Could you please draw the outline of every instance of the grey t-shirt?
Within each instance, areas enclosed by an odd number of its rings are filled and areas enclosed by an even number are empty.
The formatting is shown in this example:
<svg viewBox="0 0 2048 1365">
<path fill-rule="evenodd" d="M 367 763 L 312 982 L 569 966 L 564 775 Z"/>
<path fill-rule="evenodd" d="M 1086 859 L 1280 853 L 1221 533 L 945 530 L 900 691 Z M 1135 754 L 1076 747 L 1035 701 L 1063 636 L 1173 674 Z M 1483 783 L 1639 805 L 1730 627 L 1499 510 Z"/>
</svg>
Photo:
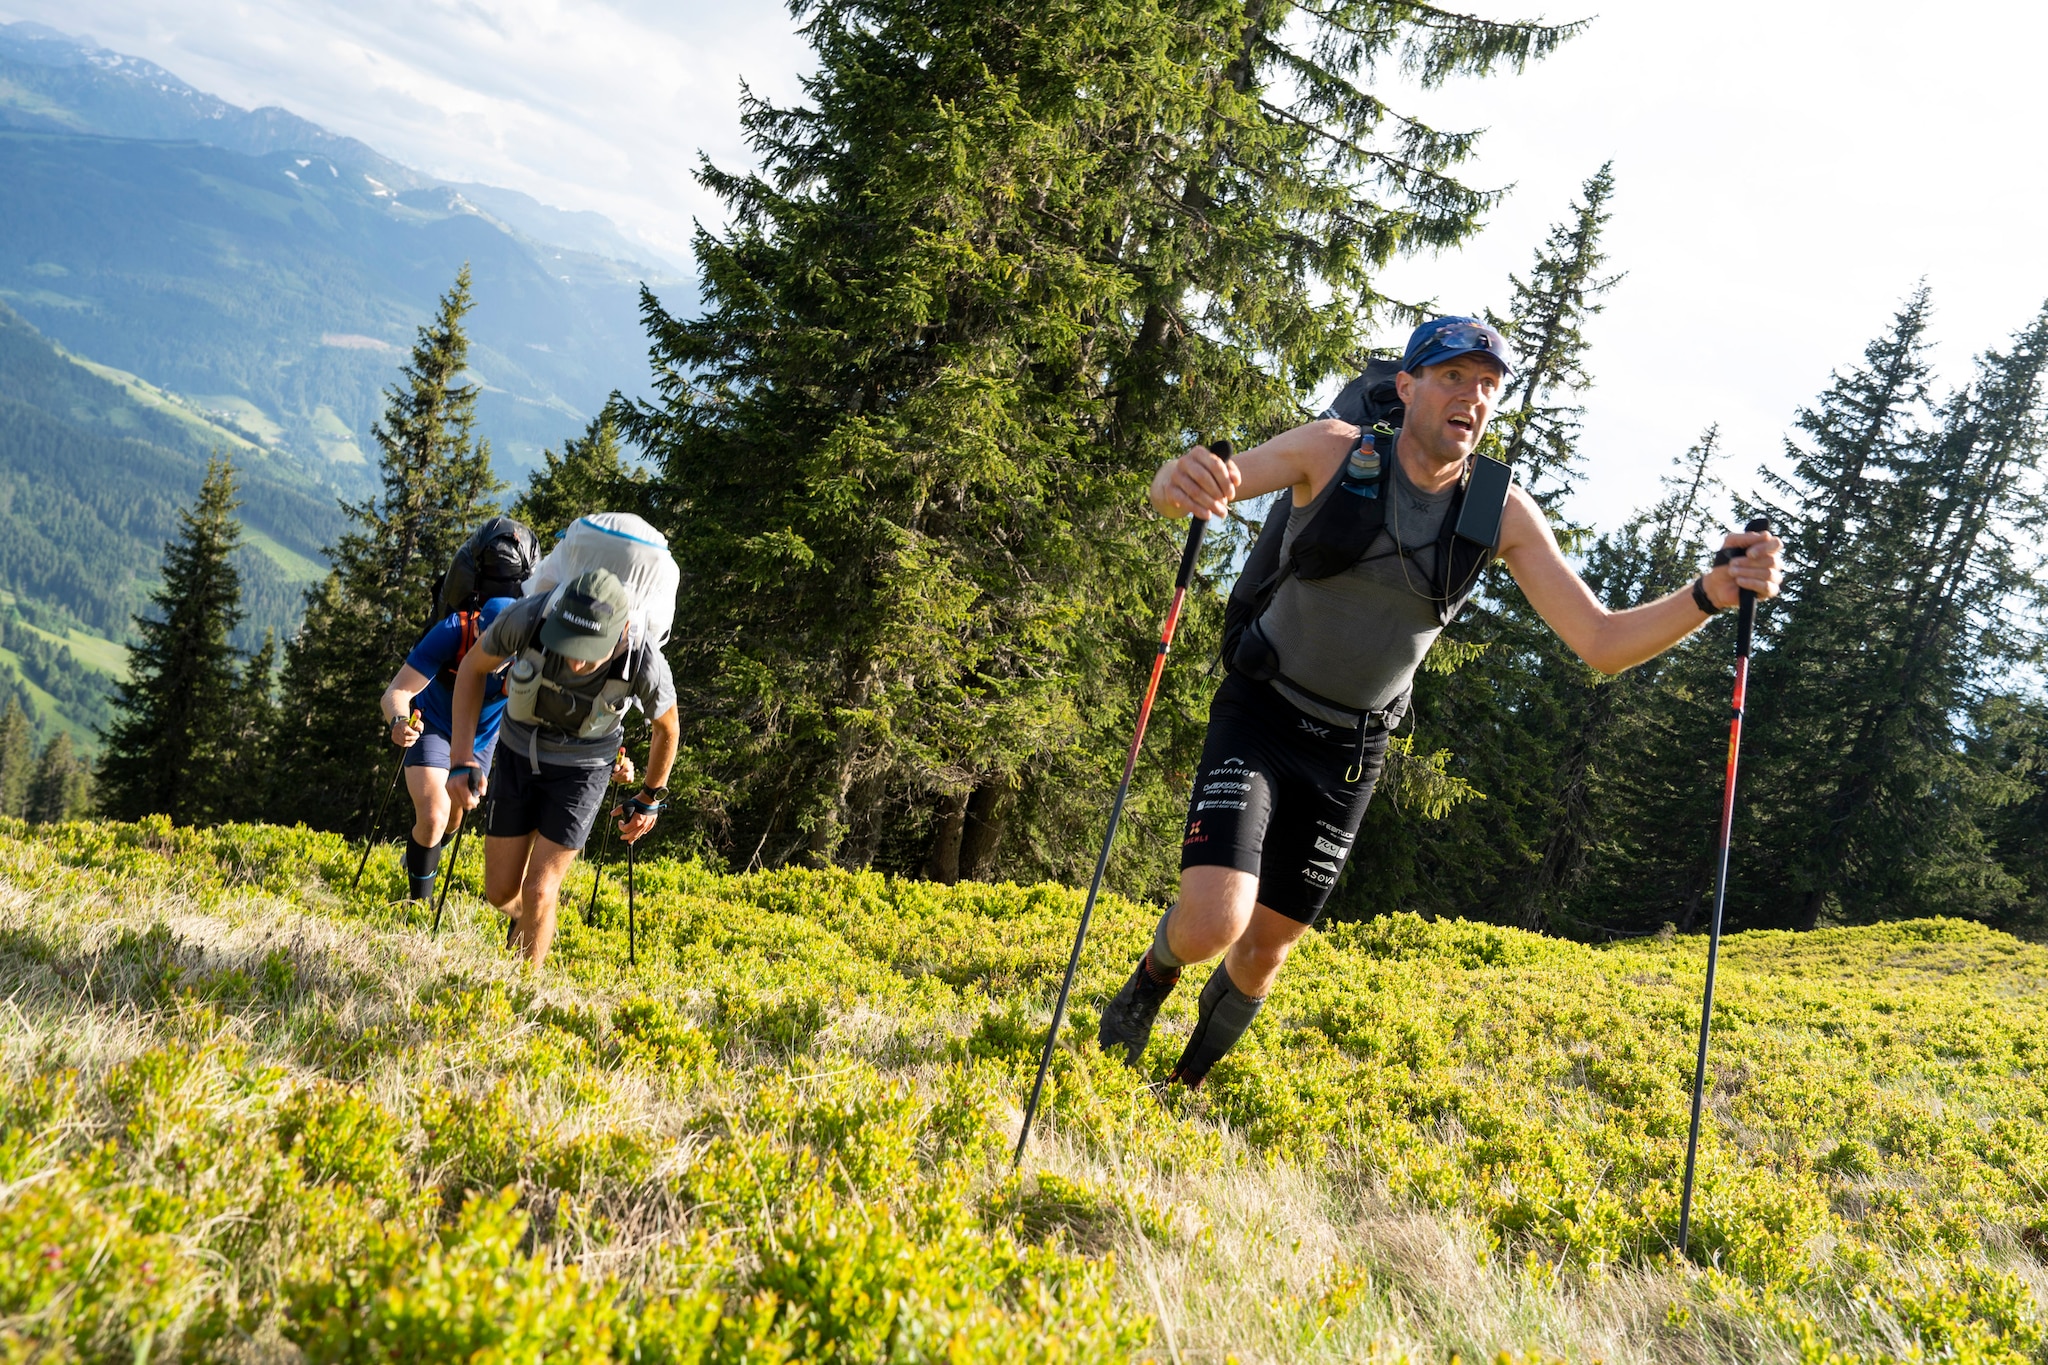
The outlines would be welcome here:
<svg viewBox="0 0 2048 1365">
<path fill-rule="evenodd" d="M 647 717 L 663 716 L 677 701 L 670 668 L 661 653 L 630 630 L 608 666 L 582 675 L 572 673 L 560 657 L 546 655 L 542 676 L 565 690 L 595 697 L 609 680 L 626 680 Z M 608 766 L 620 747 L 623 722 L 608 733 L 585 739 L 549 726 L 523 724 L 507 713 L 502 721 L 500 748 L 550 766 L 586 768 Z M 546 593 L 525 598 L 502 611 L 476 644 L 491 655 L 515 655 L 538 642 L 539 625 L 547 607 Z"/>
<path fill-rule="evenodd" d="M 1307 582 L 1291 576 L 1280 585 L 1260 622 L 1262 630 L 1275 647 L 1283 674 L 1303 687 L 1362 712 L 1383 709 L 1410 688 L 1415 672 L 1442 629 L 1436 606 L 1437 540 L 1456 487 L 1425 494 L 1409 480 L 1397 457 L 1393 463 L 1385 528 L 1355 565 L 1327 579 Z M 1295 538 L 1331 496 L 1345 496 L 1335 476 L 1308 505 L 1292 509 L 1280 557 L 1284 563 Z M 1353 716 L 1314 702 L 1278 679 L 1272 685 L 1301 710 L 1344 728 L 1353 728 Z"/>
</svg>

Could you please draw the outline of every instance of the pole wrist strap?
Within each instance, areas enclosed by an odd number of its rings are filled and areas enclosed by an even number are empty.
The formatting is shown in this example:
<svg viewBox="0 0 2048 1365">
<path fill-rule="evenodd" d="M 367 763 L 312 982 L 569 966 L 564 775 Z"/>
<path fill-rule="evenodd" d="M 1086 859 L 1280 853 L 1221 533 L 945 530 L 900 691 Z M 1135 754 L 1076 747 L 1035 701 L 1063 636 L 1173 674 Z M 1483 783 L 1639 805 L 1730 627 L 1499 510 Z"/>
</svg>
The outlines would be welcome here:
<svg viewBox="0 0 2048 1365">
<path fill-rule="evenodd" d="M 1711 616 L 1719 613 L 1722 609 L 1715 604 L 1706 592 L 1704 584 L 1704 573 L 1696 578 L 1691 588 L 1691 595 L 1696 606 L 1704 613 Z"/>
</svg>

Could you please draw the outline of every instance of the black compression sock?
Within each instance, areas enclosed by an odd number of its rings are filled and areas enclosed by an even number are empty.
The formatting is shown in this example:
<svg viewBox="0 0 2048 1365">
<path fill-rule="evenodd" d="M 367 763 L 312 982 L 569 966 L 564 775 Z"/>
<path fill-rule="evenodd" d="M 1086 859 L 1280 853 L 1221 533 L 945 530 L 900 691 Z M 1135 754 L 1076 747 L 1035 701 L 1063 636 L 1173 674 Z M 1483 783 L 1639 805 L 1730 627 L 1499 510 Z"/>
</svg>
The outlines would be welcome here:
<svg viewBox="0 0 2048 1365">
<path fill-rule="evenodd" d="M 1263 1003 L 1263 997 L 1254 999 L 1241 993 L 1232 981 L 1223 962 L 1219 962 L 1203 988 L 1199 1001 L 1197 1022 L 1184 1051 L 1173 1072 L 1173 1078 L 1191 1087 L 1198 1087 L 1215 1064 L 1234 1047 L 1249 1027 Z"/>
<path fill-rule="evenodd" d="M 410 897 L 415 900 L 426 900 L 432 897 L 444 843 L 430 847 L 420 844 L 408 834 L 405 856 L 405 863 L 408 876 Z"/>
</svg>

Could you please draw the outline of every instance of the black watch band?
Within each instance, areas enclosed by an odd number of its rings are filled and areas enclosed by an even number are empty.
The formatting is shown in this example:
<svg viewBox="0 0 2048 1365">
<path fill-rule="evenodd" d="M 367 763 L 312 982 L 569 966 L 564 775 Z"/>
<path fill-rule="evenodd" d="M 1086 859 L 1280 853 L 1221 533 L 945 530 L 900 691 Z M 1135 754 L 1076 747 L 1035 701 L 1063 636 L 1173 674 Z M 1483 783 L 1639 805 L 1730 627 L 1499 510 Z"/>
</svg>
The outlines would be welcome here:
<svg viewBox="0 0 2048 1365">
<path fill-rule="evenodd" d="M 1704 585 L 1704 573 L 1696 578 L 1691 588 L 1692 597 L 1697 607 L 1708 616 L 1718 614 L 1722 609 L 1716 606 L 1706 592 Z"/>
</svg>

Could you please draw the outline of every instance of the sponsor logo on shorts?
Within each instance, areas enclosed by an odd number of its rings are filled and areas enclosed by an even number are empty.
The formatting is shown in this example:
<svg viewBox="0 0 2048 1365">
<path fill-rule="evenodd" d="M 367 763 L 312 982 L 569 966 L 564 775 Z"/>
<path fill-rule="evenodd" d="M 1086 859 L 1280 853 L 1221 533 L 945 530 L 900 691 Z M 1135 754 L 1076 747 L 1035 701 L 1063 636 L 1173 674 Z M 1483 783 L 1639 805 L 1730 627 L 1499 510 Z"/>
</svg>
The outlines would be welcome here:
<svg viewBox="0 0 2048 1365">
<path fill-rule="evenodd" d="M 1201 832 L 1201 821 L 1197 819 L 1191 822 L 1184 838 L 1184 846 L 1208 841 L 1207 836 Z"/>
<path fill-rule="evenodd" d="M 1348 852 L 1348 846 L 1341 846 L 1321 837 L 1317 836 L 1314 840 L 1314 847 L 1319 851 L 1340 859 L 1344 858 Z"/>
<path fill-rule="evenodd" d="M 1195 807 L 1196 811 L 1211 809 L 1242 811 L 1246 809 L 1248 803 L 1241 801 L 1212 800 L 1198 802 Z"/>
<path fill-rule="evenodd" d="M 1241 781 L 1214 781 L 1204 785 L 1204 791 L 1209 793 L 1222 792 L 1245 792 L 1250 790 L 1250 783 Z"/>
<path fill-rule="evenodd" d="M 1341 864 L 1319 860 L 1311 860 L 1307 866 L 1326 870 L 1332 873 L 1339 871 Z"/>
<path fill-rule="evenodd" d="M 1305 718 L 1298 718 L 1299 727 L 1317 738 L 1330 738 L 1331 728 L 1316 725 Z"/>
<path fill-rule="evenodd" d="M 1217 766 L 1224 768 L 1228 768 L 1233 767 L 1242 768 L 1247 766 L 1241 758 L 1233 756 L 1225 760 Z"/>
<path fill-rule="evenodd" d="M 1335 881 L 1335 875 L 1317 871 L 1312 868 L 1304 868 L 1304 879 L 1320 886 L 1333 886 Z"/>
<path fill-rule="evenodd" d="M 1321 828 L 1348 842 L 1353 836 L 1352 832 L 1344 827 L 1319 820 L 1315 823 Z"/>
</svg>

